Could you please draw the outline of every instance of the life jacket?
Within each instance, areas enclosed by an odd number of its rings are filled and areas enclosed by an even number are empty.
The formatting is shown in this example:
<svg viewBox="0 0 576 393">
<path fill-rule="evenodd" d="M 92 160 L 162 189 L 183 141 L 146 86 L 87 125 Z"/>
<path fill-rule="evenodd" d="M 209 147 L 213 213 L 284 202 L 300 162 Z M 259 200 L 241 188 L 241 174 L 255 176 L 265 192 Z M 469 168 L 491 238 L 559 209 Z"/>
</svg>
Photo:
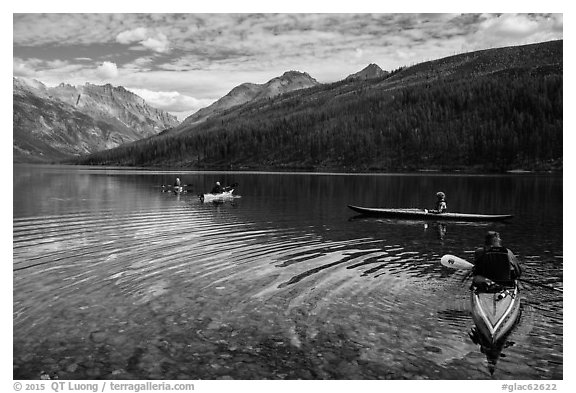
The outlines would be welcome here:
<svg viewBox="0 0 576 393">
<path fill-rule="evenodd" d="M 435 207 L 438 212 L 445 212 L 447 209 L 447 204 L 445 199 L 441 199 L 443 200 L 438 200 Z"/>
<path fill-rule="evenodd" d="M 512 263 L 506 247 L 492 247 L 478 256 L 474 269 L 474 274 L 483 276 L 495 282 L 500 285 L 506 286 L 513 285 L 514 279 L 512 272 Z"/>
</svg>

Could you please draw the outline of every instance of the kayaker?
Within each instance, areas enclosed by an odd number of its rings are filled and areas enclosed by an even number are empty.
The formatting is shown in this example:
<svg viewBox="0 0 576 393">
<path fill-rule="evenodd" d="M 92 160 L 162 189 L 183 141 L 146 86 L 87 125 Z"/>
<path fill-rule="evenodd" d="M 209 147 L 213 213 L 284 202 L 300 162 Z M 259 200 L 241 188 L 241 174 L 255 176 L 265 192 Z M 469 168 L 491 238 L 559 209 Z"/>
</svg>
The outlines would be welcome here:
<svg viewBox="0 0 576 393">
<path fill-rule="evenodd" d="M 430 211 L 432 213 L 439 214 L 443 213 L 447 211 L 447 206 L 445 193 L 441 192 L 437 192 L 436 194 L 437 198 L 435 209 Z"/>
<path fill-rule="evenodd" d="M 174 184 L 175 187 L 180 187 L 181 183 L 180 179 L 178 178 L 176 178 L 176 180 Z"/>
<path fill-rule="evenodd" d="M 502 241 L 498 232 L 490 231 L 486 234 L 484 247 L 475 251 L 475 265 L 473 269 L 473 286 L 482 289 L 489 289 L 498 286 L 512 286 L 515 279 L 519 278 L 521 274 L 521 268 L 513 252 L 502 246 Z"/>
<path fill-rule="evenodd" d="M 224 190 L 221 185 L 220 182 L 217 181 L 211 191 L 212 194 L 218 194 L 223 192 Z"/>
</svg>

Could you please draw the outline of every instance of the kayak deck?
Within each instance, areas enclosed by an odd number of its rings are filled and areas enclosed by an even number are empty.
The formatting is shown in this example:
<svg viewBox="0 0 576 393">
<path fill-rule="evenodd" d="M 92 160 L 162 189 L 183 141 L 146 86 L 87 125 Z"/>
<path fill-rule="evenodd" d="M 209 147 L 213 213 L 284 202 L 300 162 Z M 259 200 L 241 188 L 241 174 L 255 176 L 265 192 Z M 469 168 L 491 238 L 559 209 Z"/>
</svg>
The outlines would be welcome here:
<svg viewBox="0 0 576 393">
<path fill-rule="evenodd" d="M 471 304 L 472 316 L 478 330 L 490 343 L 495 344 L 507 336 L 518 319 L 520 312 L 520 298 L 518 292 L 518 286 L 516 285 L 512 288 L 508 288 L 493 292 L 487 292 L 471 291 Z"/>
<path fill-rule="evenodd" d="M 448 212 L 444 213 L 433 213 L 423 209 L 411 208 L 371 208 L 348 205 L 349 208 L 363 215 L 383 217 L 394 218 L 412 218 L 432 220 L 452 220 L 475 221 L 494 221 L 508 219 L 514 217 L 511 215 L 478 214 L 458 213 L 452 213 Z"/>
</svg>

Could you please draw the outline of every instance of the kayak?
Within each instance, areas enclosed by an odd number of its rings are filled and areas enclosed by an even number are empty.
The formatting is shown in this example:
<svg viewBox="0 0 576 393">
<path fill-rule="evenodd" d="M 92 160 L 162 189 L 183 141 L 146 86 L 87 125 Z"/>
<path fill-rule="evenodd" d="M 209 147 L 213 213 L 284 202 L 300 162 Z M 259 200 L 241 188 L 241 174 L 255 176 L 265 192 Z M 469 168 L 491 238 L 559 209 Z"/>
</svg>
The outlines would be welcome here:
<svg viewBox="0 0 576 393">
<path fill-rule="evenodd" d="M 201 201 L 206 203 L 209 202 L 216 202 L 234 198 L 232 194 L 234 190 L 235 189 L 231 189 L 231 190 L 216 194 L 208 193 L 199 195 Z"/>
<path fill-rule="evenodd" d="M 476 290 L 471 290 L 471 310 L 473 319 L 479 332 L 490 344 L 494 345 L 502 341 L 508 334 L 518 319 L 520 314 L 520 299 L 517 281 L 513 287 L 503 288 L 496 291 L 484 292 Z"/>
<path fill-rule="evenodd" d="M 162 192 L 167 192 L 182 193 L 186 193 L 187 191 L 187 187 L 189 186 L 178 186 L 166 185 L 162 185 L 161 188 L 162 188 Z"/>
<path fill-rule="evenodd" d="M 513 217 L 513 215 L 501 214 L 479 214 L 457 213 L 433 213 L 425 209 L 409 208 L 370 208 L 348 205 L 349 208 L 363 215 L 383 217 L 394 218 L 419 219 L 432 220 L 450 220 L 473 221 L 493 221 L 509 219 Z"/>
<path fill-rule="evenodd" d="M 199 197 L 201 201 L 206 203 L 209 202 L 217 202 L 235 198 L 232 194 L 234 190 L 235 189 L 230 189 L 232 190 L 225 191 L 221 193 L 215 194 L 208 193 L 204 194 L 200 194 Z"/>
<path fill-rule="evenodd" d="M 493 375 L 498 360 L 501 355 L 502 350 L 506 345 L 506 338 L 519 319 L 520 315 L 520 301 L 518 279 L 512 284 L 506 287 L 499 287 L 498 289 L 482 291 L 476 288 L 471 291 L 470 299 L 471 305 L 471 312 L 476 328 L 469 333 L 470 337 L 475 344 L 479 344 L 487 359 L 489 372 Z M 453 255 L 448 254 L 443 256 L 440 261 L 443 266 L 454 269 L 468 270 L 471 272 L 475 265 L 463 259 Z"/>
</svg>

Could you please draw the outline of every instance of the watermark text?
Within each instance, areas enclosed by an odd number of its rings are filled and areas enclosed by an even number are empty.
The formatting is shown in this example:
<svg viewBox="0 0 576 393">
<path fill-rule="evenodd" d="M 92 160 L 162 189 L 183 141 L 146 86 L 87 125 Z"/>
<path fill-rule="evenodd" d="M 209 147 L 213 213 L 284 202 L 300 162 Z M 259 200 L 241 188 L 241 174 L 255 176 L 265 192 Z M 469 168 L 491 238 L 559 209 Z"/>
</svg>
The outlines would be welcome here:
<svg viewBox="0 0 576 393">
<path fill-rule="evenodd" d="M 91 392 L 95 393 L 104 392 L 163 392 L 167 391 L 176 392 L 194 392 L 194 383 L 172 382 L 153 382 L 149 381 L 143 382 L 115 382 L 109 381 L 95 382 L 55 381 L 49 382 L 16 382 L 12 385 L 15 392 L 53 392 L 57 393 L 66 392 Z"/>
<path fill-rule="evenodd" d="M 519 383 L 503 383 L 501 389 L 509 393 L 519 391 L 557 391 L 557 385 L 553 383 L 527 383 L 523 384 Z"/>
</svg>

